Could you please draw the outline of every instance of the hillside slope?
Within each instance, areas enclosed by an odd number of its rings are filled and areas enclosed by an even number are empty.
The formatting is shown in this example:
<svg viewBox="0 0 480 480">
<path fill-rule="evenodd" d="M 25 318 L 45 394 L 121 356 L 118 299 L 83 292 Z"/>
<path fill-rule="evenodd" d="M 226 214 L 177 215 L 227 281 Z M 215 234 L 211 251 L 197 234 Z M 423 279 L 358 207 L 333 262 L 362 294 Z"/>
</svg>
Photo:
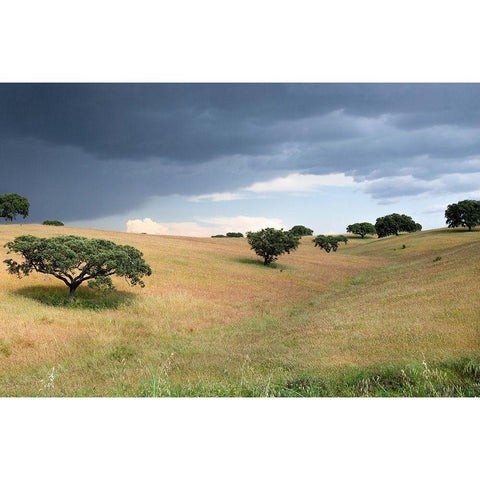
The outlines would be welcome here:
<svg viewBox="0 0 480 480">
<path fill-rule="evenodd" d="M 59 281 L 39 275 L 20 280 L 0 269 L 0 395 L 191 395 L 256 394 L 268 394 L 268 386 L 288 383 L 289 378 L 310 375 L 335 376 L 349 368 L 404 364 L 408 362 L 435 362 L 480 354 L 479 288 L 480 233 L 445 230 L 430 231 L 381 239 L 352 239 L 336 253 L 329 254 L 314 248 L 309 237 L 304 238 L 297 252 L 281 257 L 276 268 L 265 268 L 256 259 L 245 239 L 219 239 L 153 236 L 63 227 L 4 225 L 0 226 L 0 245 L 20 234 L 47 235 L 70 234 L 109 239 L 122 244 L 130 244 L 143 251 L 154 272 L 145 289 L 131 288 L 121 281 L 116 281 L 117 291 L 109 297 L 81 286 L 77 303 L 71 307 L 62 303 L 66 290 Z M 0 261 L 7 257 L 5 249 L 1 248 Z"/>
</svg>

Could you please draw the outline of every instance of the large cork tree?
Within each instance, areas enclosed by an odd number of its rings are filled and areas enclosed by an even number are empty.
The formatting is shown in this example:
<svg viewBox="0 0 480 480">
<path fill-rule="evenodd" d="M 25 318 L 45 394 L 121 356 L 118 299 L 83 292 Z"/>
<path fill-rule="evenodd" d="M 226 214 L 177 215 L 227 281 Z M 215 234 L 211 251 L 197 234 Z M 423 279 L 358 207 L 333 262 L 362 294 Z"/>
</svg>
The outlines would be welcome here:
<svg viewBox="0 0 480 480">
<path fill-rule="evenodd" d="M 73 302 L 77 288 L 83 283 L 89 281 L 89 286 L 98 287 L 113 288 L 112 276 L 124 277 L 131 286 L 138 285 L 144 288 L 143 276 L 149 276 L 152 272 L 150 266 L 145 263 L 142 252 L 131 246 L 125 245 L 118 245 L 111 241 L 100 239 L 90 239 L 78 236 L 59 236 L 48 238 L 41 238 L 30 235 L 24 235 L 16 238 L 4 246 L 8 249 L 8 254 L 15 253 L 22 260 L 10 258 L 4 261 L 7 265 L 8 272 L 16 275 L 20 278 L 34 272 L 51 275 L 65 283 L 69 290 L 69 299 Z"/>
</svg>

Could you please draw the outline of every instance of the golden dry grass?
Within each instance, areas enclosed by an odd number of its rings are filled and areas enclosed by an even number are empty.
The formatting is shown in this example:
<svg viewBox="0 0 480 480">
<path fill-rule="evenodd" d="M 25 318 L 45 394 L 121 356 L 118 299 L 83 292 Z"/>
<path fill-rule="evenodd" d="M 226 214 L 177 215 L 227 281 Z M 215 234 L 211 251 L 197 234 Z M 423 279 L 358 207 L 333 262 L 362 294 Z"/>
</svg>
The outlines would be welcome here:
<svg viewBox="0 0 480 480">
<path fill-rule="evenodd" d="M 440 230 L 377 240 L 352 240 L 336 253 L 327 254 L 313 247 L 310 238 L 304 238 L 297 252 L 281 257 L 276 268 L 266 268 L 258 262 L 245 239 L 217 239 L 155 236 L 38 225 L 1 225 L 0 245 L 20 234 L 44 236 L 71 234 L 108 239 L 141 249 L 154 272 L 146 281 L 146 289 L 130 288 L 121 280 L 116 281 L 117 292 L 107 300 L 83 286 L 78 293 L 103 308 L 69 308 L 50 305 L 48 299 L 68 292 L 60 281 L 36 275 L 20 280 L 0 269 L 0 395 L 147 395 L 152 386 L 161 395 L 174 385 L 186 386 L 235 384 L 252 378 L 259 384 L 311 372 L 330 372 L 351 365 L 365 366 L 423 359 L 436 360 L 480 353 L 479 295 L 480 233 Z M 6 259 L 6 250 L 1 248 L 0 260 Z"/>
</svg>

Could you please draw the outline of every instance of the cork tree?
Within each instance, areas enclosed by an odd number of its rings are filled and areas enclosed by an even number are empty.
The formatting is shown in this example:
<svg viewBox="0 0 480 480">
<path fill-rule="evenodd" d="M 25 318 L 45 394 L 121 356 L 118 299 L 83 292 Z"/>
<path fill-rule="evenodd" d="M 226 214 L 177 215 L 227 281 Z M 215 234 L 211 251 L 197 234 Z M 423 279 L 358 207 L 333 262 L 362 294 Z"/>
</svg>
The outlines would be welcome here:
<svg viewBox="0 0 480 480">
<path fill-rule="evenodd" d="M 247 232 L 247 240 L 251 247 L 257 254 L 263 258 L 265 267 L 266 266 L 277 260 L 279 256 L 285 253 L 289 254 L 292 251 L 297 249 L 300 238 L 288 231 L 284 231 L 283 229 L 278 230 L 273 228 L 266 228 L 256 232 Z"/>
<path fill-rule="evenodd" d="M 297 236 L 309 236 L 313 234 L 313 230 L 309 228 L 302 225 L 294 225 L 290 230 L 291 233 Z"/>
<path fill-rule="evenodd" d="M 373 224 L 366 222 L 362 222 L 360 223 L 355 223 L 347 226 L 346 231 L 353 234 L 358 235 L 363 239 L 367 234 L 374 235 L 376 232 L 375 227 Z"/>
<path fill-rule="evenodd" d="M 116 244 L 112 241 L 100 239 L 92 239 L 76 236 L 59 236 L 48 238 L 42 238 L 24 234 L 5 244 L 9 254 L 16 253 L 17 259 L 9 258 L 4 261 L 7 265 L 7 271 L 11 274 L 15 274 L 20 278 L 34 272 L 50 275 L 62 281 L 69 289 L 69 300 L 73 302 L 77 288 L 84 282 L 88 282 L 89 286 L 113 289 L 112 276 L 124 277 L 131 286 L 138 285 L 144 288 L 143 276 L 149 276 L 152 272 L 150 266 L 144 261 L 142 252 L 131 246 Z"/>
<path fill-rule="evenodd" d="M 317 235 L 313 240 L 314 246 L 324 250 L 328 253 L 333 250 L 335 253 L 337 250 L 340 242 L 344 242 L 342 243 L 347 244 L 348 240 L 347 236 L 341 235 L 332 236 L 330 235 Z"/>
<path fill-rule="evenodd" d="M 24 218 L 28 217 L 30 204 L 28 199 L 15 193 L 10 193 L 6 194 L 0 194 L 0 217 L 5 219 L 7 221 L 11 221 L 15 220 L 17 216 L 21 216 Z"/>
<path fill-rule="evenodd" d="M 446 222 L 449 228 L 460 227 L 467 227 L 470 232 L 474 226 L 480 225 L 480 201 L 474 200 L 464 200 L 457 203 L 448 205 L 445 214 Z"/>
<path fill-rule="evenodd" d="M 400 232 L 413 232 L 420 231 L 423 227 L 418 223 L 416 223 L 409 215 L 393 213 L 376 219 L 375 229 L 379 238 L 385 237 L 390 235 L 394 235 L 398 236 Z"/>
</svg>

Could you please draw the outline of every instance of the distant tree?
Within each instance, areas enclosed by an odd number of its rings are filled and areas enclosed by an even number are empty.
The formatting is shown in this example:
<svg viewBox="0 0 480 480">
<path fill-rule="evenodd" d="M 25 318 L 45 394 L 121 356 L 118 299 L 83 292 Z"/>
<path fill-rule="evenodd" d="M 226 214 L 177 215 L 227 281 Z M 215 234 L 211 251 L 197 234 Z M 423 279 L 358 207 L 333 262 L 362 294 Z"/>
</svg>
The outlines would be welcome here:
<svg viewBox="0 0 480 480">
<path fill-rule="evenodd" d="M 391 216 L 378 217 L 375 224 L 375 229 L 379 238 L 385 237 L 389 235 L 398 235 L 398 225 Z"/>
<path fill-rule="evenodd" d="M 317 246 L 329 253 L 332 249 L 334 252 L 338 250 L 338 245 L 341 241 L 347 244 L 348 238 L 343 235 L 334 236 L 324 235 L 318 235 L 312 240 L 315 246 Z"/>
<path fill-rule="evenodd" d="M 397 235 L 398 237 L 399 232 L 414 232 L 418 230 L 419 226 L 421 230 L 421 225 L 416 223 L 411 217 L 403 214 L 394 213 L 386 216 L 377 218 L 375 226 L 375 229 L 379 238 L 384 237 L 391 235 Z"/>
<path fill-rule="evenodd" d="M 226 238 L 226 236 L 222 234 L 218 234 L 216 235 L 212 235 L 211 238 Z"/>
<path fill-rule="evenodd" d="M 446 222 L 449 228 L 460 227 L 460 226 L 467 227 L 470 232 L 474 226 L 480 225 L 480 201 L 472 200 L 464 200 L 457 203 L 448 205 L 445 214 Z"/>
<path fill-rule="evenodd" d="M 297 236 L 309 236 L 313 234 L 313 230 L 302 225 L 296 225 L 290 229 L 291 233 Z"/>
<path fill-rule="evenodd" d="M 64 223 L 58 220 L 45 220 L 43 223 L 43 225 L 58 226 L 64 226 Z"/>
<path fill-rule="evenodd" d="M 27 198 L 14 193 L 0 195 L 0 217 L 4 218 L 7 221 L 12 221 L 16 219 L 17 215 L 21 215 L 24 218 L 28 217 L 30 204 Z"/>
<path fill-rule="evenodd" d="M 228 232 L 227 234 L 226 232 L 226 237 L 238 237 L 236 238 L 244 237 L 244 235 L 242 233 L 238 232 Z"/>
<path fill-rule="evenodd" d="M 360 235 L 362 239 L 363 238 L 368 234 L 370 234 L 374 235 L 376 232 L 374 225 L 370 223 L 366 222 L 361 222 L 363 223 L 355 223 L 347 226 L 346 231 L 350 233 L 352 233 L 356 235 Z"/>
<path fill-rule="evenodd" d="M 279 230 L 272 228 L 266 228 L 256 232 L 247 232 L 247 237 L 248 241 L 251 246 L 251 249 L 255 250 L 256 254 L 260 256 L 264 259 L 264 265 L 268 265 L 277 260 L 279 256 L 285 253 L 289 254 L 292 251 L 297 249 L 299 242 L 299 237 L 288 231 Z"/>
<path fill-rule="evenodd" d="M 30 235 L 24 235 L 16 238 L 5 245 L 9 254 L 13 252 L 23 257 L 23 261 L 19 263 L 13 259 L 8 259 L 4 261 L 10 274 L 15 274 L 20 278 L 28 275 L 33 271 L 53 276 L 64 282 L 70 290 L 70 301 L 74 300 L 76 290 L 84 281 L 89 281 L 89 286 L 113 289 L 111 277 L 115 275 L 125 278 L 133 286 L 137 284 L 144 288 L 143 276 L 149 276 L 152 272 L 150 266 L 145 263 L 142 252 L 133 247 L 126 245 L 118 245 L 111 241 L 99 239 L 89 239 L 77 236 L 58 236 L 50 238 L 41 238 Z"/>
<path fill-rule="evenodd" d="M 418 223 L 415 223 L 415 231 L 421 231 L 422 229 L 422 225 Z"/>
</svg>

